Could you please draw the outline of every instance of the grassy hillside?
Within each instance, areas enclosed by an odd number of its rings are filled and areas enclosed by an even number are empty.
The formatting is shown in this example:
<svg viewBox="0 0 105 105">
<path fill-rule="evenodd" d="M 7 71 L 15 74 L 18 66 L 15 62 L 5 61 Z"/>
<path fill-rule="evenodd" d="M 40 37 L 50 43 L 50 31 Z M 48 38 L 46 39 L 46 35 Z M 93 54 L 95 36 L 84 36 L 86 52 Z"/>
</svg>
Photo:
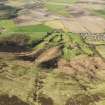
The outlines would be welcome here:
<svg viewBox="0 0 105 105">
<path fill-rule="evenodd" d="M 1 44 L 5 43 L 5 47 L 6 46 L 12 46 L 12 49 L 15 47 L 19 48 L 23 44 L 30 47 L 29 42 L 31 43 L 30 44 L 34 43 L 29 50 L 30 51 L 20 52 L 16 53 L 16 49 L 14 54 L 7 51 L 5 48 L 5 52 L 0 52 L 0 85 L 1 83 L 0 90 L 0 104 L 3 105 L 8 104 L 6 105 L 16 105 L 19 101 L 21 105 L 74 105 L 78 105 L 79 102 L 80 104 L 81 105 L 104 105 L 105 101 L 104 102 L 105 96 L 105 90 L 104 92 L 105 85 L 104 81 L 105 81 L 104 73 L 105 63 L 98 54 L 96 49 L 91 46 L 91 45 L 86 43 L 84 39 L 83 39 L 78 35 L 72 34 L 74 33 L 54 32 L 51 32 L 47 33 L 34 33 L 34 35 L 32 35 L 32 40 L 34 41 L 29 41 L 31 40 L 29 36 L 20 34 L 16 34 L 3 37 L 0 37 L 0 51 L 1 49 Z M 9 99 L 10 104 L 6 103 L 5 99 Z M 13 104 L 14 100 L 16 104 Z M 11 45 L 11 43 L 15 43 L 13 44 Z M 37 36 L 39 35 L 40 37 Z"/>
<path fill-rule="evenodd" d="M 105 105 L 105 40 L 100 40 L 102 41 L 96 40 L 94 41 L 91 36 L 91 41 L 88 37 L 82 36 L 71 32 L 67 32 L 67 30 L 61 21 L 58 17 L 67 21 L 67 17 L 70 16 L 68 9 L 71 6 L 75 4 L 77 0 L 8 0 L 8 2 L 5 2 L 5 5 L 0 6 L 0 105 Z M 93 11 L 98 15 L 104 17 L 104 11 Z M 76 10 L 74 5 L 74 13 L 79 8 L 77 6 Z M 80 9 L 80 14 L 82 7 L 86 8 L 85 7 L 84 3 Z M 63 17 L 67 15 L 66 19 Z"/>
</svg>

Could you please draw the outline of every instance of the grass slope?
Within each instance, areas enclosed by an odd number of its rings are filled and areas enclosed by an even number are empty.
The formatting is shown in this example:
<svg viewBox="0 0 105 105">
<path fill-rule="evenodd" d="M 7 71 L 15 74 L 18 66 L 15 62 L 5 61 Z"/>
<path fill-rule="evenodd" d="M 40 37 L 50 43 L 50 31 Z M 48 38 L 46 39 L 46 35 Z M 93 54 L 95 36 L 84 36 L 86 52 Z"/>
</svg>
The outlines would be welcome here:
<svg viewBox="0 0 105 105">
<path fill-rule="evenodd" d="M 36 33 L 36 35 L 32 34 L 31 37 L 33 41 L 40 40 L 38 39 L 43 39 L 42 41 L 36 44 L 33 47 L 32 51 L 34 51 L 40 49 L 44 49 L 40 56 L 38 54 L 37 58 L 37 62 L 40 60 L 45 59 L 42 61 L 46 61 L 46 56 L 51 58 L 52 60 L 52 56 L 56 55 L 55 51 L 59 51 L 58 50 L 54 50 L 60 46 L 61 46 L 59 50 L 60 52 L 61 52 L 59 58 L 67 61 L 65 62 L 71 62 L 76 58 L 80 57 L 78 60 L 76 60 L 75 65 L 73 65 L 69 66 L 69 69 L 66 68 L 66 73 L 62 72 L 61 68 L 52 69 L 54 68 L 47 69 L 34 65 L 37 63 L 27 61 L 20 60 L 15 57 L 13 53 L 12 54 L 7 52 L 0 52 L 0 85 L 0 96 L 7 94 L 12 98 L 14 98 L 11 96 L 16 96 L 27 103 L 27 105 L 78 105 L 79 102 L 82 105 L 104 105 L 105 101 L 105 90 L 104 92 L 105 84 L 105 80 L 104 73 L 105 75 L 104 67 L 104 63 L 99 57 L 97 61 L 93 56 L 94 54 L 94 50 L 90 48 L 91 47 L 87 44 L 85 42 L 81 37 L 72 33 L 56 32 L 51 32 L 46 34 L 44 33 L 39 33 L 41 34 Z M 11 37 L 10 36 L 9 41 L 14 41 L 14 39 L 12 38 L 16 38 L 15 33 L 14 35 L 15 37 Z M 86 55 L 86 58 L 81 57 L 79 56 L 82 55 L 80 56 Z M 68 64 L 70 63 L 67 63 L 62 67 L 70 65 Z M 8 37 L 5 36 L 4 40 L 7 40 Z M 2 101 L 5 103 L 3 100 L 4 98 L 3 96 Z M 51 56 L 52 52 L 54 52 L 54 53 Z M 20 37 L 21 39 L 22 41 L 22 37 Z M 71 72 L 70 74 L 67 72 Z M 1 41 L 1 36 L 0 39 Z M 101 63 L 96 63 L 99 62 Z M 12 102 L 11 105 L 13 104 Z"/>
</svg>

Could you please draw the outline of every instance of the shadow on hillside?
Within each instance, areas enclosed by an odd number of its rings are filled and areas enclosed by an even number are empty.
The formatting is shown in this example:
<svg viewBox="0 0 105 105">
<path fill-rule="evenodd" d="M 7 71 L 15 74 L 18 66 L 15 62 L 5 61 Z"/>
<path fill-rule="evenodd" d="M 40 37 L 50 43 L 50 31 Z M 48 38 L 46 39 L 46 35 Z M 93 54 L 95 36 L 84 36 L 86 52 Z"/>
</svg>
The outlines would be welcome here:
<svg viewBox="0 0 105 105">
<path fill-rule="evenodd" d="M 15 52 L 28 51 L 30 49 L 28 45 L 29 41 L 30 41 L 30 37 L 24 34 L 13 34 L 7 37 L 1 37 L 0 40 L 0 52 Z"/>
<path fill-rule="evenodd" d="M 93 104 L 91 105 L 96 105 L 95 102 L 98 102 L 104 98 L 105 98 L 105 95 L 102 93 L 98 93 L 91 95 L 87 95 L 83 94 L 77 95 L 73 97 L 68 99 L 65 105 L 88 105 Z"/>
<path fill-rule="evenodd" d="M 0 52 L 19 52 L 30 51 L 29 47 L 28 49 L 27 46 L 18 46 L 12 45 L 8 45 L 4 46 L 6 45 L 1 45 L 0 48 Z"/>
<path fill-rule="evenodd" d="M 0 105 L 30 105 L 26 103 L 21 100 L 17 97 L 15 96 L 10 97 L 7 95 L 1 95 L 0 98 Z"/>
</svg>

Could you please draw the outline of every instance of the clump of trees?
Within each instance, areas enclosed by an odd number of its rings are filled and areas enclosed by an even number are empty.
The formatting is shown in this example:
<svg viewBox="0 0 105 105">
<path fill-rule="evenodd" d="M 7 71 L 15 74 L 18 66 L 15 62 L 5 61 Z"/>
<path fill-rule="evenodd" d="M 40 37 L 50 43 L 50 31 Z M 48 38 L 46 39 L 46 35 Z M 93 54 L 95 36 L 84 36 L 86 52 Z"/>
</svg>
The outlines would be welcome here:
<svg viewBox="0 0 105 105">
<path fill-rule="evenodd" d="M 0 19 L 8 19 L 13 18 L 17 16 L 18 9 L 14 7 L 9 6 L 2 3 L 1 5 L 0 3 Z"/>
</svg>

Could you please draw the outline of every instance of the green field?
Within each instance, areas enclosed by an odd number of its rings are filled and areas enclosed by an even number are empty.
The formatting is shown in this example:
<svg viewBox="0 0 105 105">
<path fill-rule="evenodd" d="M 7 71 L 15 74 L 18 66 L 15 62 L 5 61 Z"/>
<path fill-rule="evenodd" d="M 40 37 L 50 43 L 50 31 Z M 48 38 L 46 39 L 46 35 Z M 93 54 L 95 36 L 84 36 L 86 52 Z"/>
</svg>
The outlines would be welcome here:
<svg viewBox="0 0 105 105">
<path fill-rule="evenodd" d="M 56 14 L 64 16 L 69 16 L 70 14 L 67 9 L 68 6 L 71 5 L 72 5 L 77 1 L 75 0 L 67 0 L 69 1 L 61 0 L 56 1 L 54 0 L 47 0 L 44 5 L 46 9 L 47 7 L 48 11 L 49 11 Z M 68 5 L 68 4 L 69 4 L 70 5 Z"/>
<path fill-rule="evenodd" d="M 93 13 L 94 15 L 101 16 L 101 17 L 105 18 L 105 13 L 104 9 L 102 10 L 94 10 Z"/>
<path fill-rule="evenodd" d="M 16 24 L 12 21 L 14 20 L 0 20 L 0 28 L 2 32 L 2 29 L 4 33 L 7 32 L 25 32 L 23 33 L 32 32 L 48 32 L 52 30 L 53 29 L 43 24 L 34 25 L 24 26 L 16 26 Z"/>
<path fill-rule="evenodd" d="M 66 9 L 66 6 L 64 5 L 59 5 L 49 4 L 45 4 L 45 6 L 48 10 L 49 11 L 55 14 L 57 14 L 65 16 L 69 16 L 69 14 Z"/>
<path fill-rule="evenodd" d="M 76 2 L 78 0 L 46 0 L 44 1 L 48 2 L 61 3 L 67 3 L 72 4 Z"/>
<path fill-rule="evenodd" d="M 37 25 L 26 26 L 16 27 L 14 30 L 14 32 L 48 32 L 52 30 L 53 29 L 43 24 L 39 24 Z"/>
</svg>

